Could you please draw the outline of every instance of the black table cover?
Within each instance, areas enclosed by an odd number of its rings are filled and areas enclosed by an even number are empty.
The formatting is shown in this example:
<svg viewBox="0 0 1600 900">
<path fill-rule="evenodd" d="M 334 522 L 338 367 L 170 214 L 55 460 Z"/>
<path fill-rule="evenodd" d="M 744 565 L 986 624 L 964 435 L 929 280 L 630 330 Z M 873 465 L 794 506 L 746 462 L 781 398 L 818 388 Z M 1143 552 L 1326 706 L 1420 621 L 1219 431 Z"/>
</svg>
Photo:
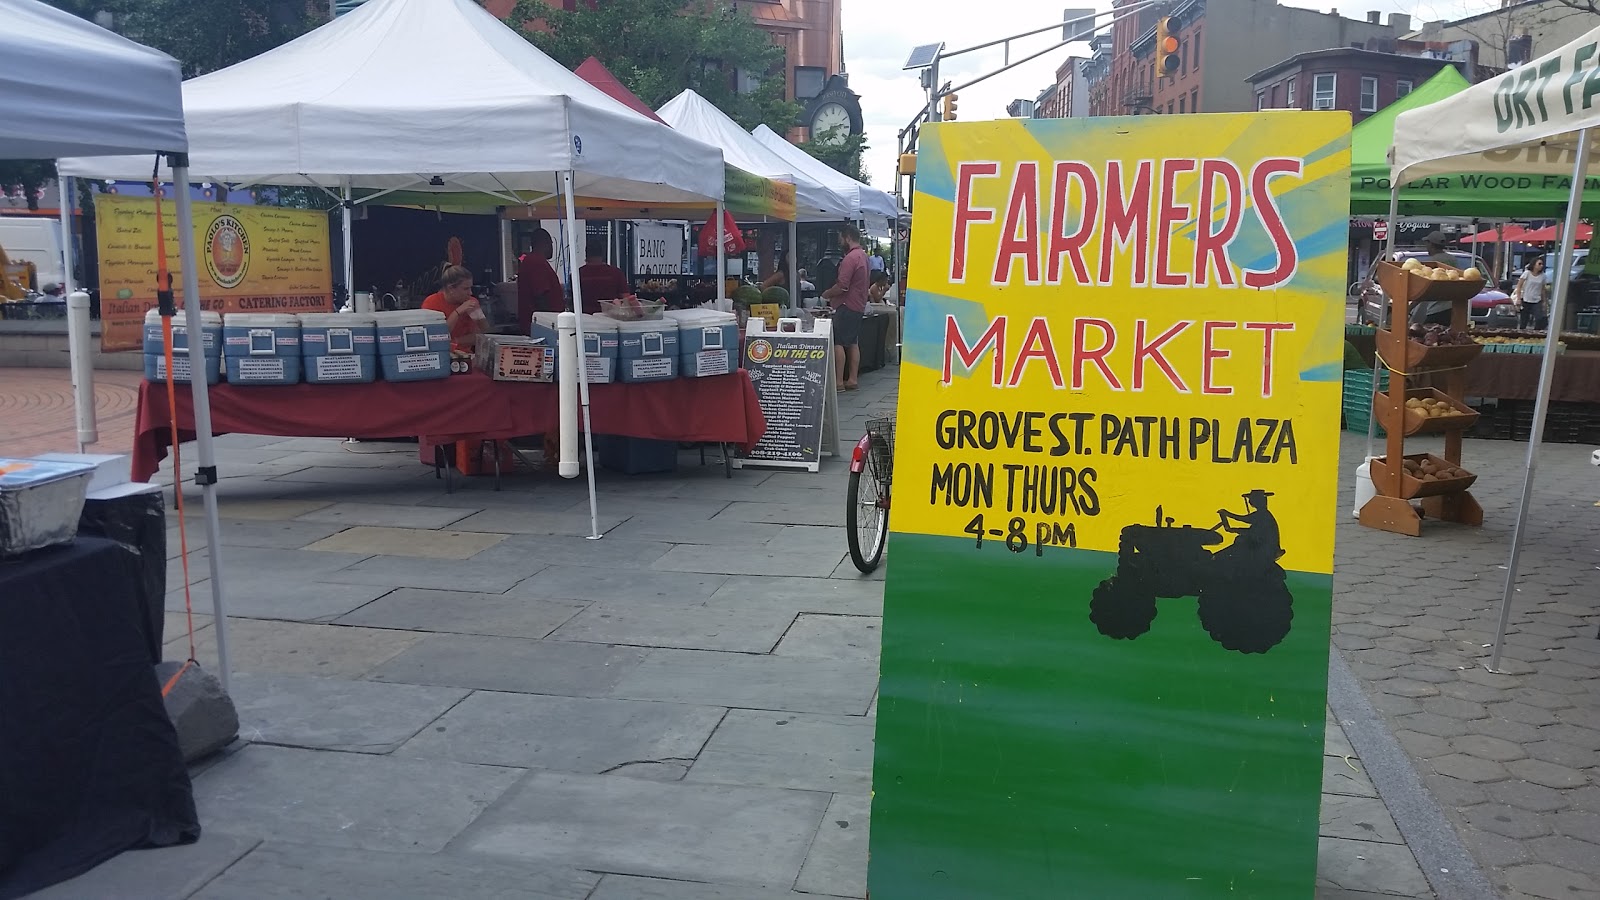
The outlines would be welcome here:
<svg viewBox="0 0 1600 900">
<path fill-rule="evenodd" d="M 0 561 L 0 900 L 10 900 L 74 876 L 127 849 L 193 842 L 200 833 L 189 777 L 149 659 L 140 605 L 132 595 L 140 589 L 138 560 L 129 548 L 106 539 L 81 537 L 70 545 L 42 550 L 13 561 Z"/>
</svg>

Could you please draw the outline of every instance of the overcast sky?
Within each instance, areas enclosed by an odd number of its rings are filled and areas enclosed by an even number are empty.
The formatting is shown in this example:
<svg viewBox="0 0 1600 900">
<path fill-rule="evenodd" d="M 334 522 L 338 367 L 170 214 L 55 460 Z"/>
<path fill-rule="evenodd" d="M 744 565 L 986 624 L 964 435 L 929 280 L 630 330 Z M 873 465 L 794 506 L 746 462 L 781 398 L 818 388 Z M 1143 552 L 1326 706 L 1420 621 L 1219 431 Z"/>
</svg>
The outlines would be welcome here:
<svg viewBox="0 0 1600 900">
<path fill-rule="evenodd" d="M 918 45 L 943 41 L 950 50 L 970 46 L 1059 21 L 1064 7 L 1109 9 L 1109 2 L 1060 0 L 846 0 L 843 11 L 846 66 L 852 89 L 861 96 L 869 147 L 866 163 L 874 186 L 892 191 L 897 134 L 926 102 L 915 72 L 900 71 L 912 48 Z M 1068 55 L 1086 55 L 1086 44 L 1073 44 L 960 92 L 958 116 L 962 121 L 1005 117 L 1005 106 L 1015 98 L 1032 99 L 1054 79 L 1054 71 Z M 1309 0 L 1287 0 L 1287 5 L 1321 9 L 1340 8 L 1343 15 L 1361 19 L 1368 10 L 1408 13 L 1417 22 L 1457 18 L 1499 6 L 1496 0 L 1435 0 L 1426 3 L 1401 0 L 1341 0 L 1320 3 Z M 1000 48 L 960 56 L 942 64 L 941 75 L 957 85 L 1000 67 L 1005 62 Z M 1060 41 L 1049 33 L 1013 43 L 1012 59 L 1022 58 Z"/>
</svg>

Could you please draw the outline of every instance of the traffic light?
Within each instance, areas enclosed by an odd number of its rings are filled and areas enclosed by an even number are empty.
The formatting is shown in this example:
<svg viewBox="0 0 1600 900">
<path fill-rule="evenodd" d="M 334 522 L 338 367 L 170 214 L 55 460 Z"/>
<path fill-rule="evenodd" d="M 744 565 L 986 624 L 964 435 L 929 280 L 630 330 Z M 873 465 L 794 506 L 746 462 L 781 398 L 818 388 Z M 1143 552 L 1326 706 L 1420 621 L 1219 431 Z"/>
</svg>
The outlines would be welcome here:
<svg viewBox="0 0 1600 900">
<path fill-rule="evenodd" d="M 912 175 L 916 174 L 917 155 L 913 152 L 902 154 L 899 159 L 898 172 L 901 175 Z"/>
<path fill-rule="evenodd" d="M 947 121 L 956 121 L 958 95 L 954 93 L 949 93 L 942 98 L 941 115 L 942 120 Z"/>
<path fill-rule="evenodd" d="M 1165 16 L 1158 20 L 1156 30 L 1154 72 L 1157 78 L 1176 75 L 1180 67 L 1180 43 L 1177 33 L 1182 27 L 1179 18 L 1175 16 Z"/>
</svg>

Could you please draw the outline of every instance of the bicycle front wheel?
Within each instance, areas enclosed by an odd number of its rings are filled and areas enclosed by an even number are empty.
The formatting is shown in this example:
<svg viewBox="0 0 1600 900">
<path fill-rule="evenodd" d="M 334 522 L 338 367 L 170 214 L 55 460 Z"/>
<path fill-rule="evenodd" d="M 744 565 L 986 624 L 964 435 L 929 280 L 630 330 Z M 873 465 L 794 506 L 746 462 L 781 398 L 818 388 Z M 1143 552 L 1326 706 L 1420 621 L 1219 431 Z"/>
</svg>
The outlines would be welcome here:
<svg viewBox="0 0 1600 900">
<path fill-rule="evenodd" d="M 888 473 L 879 472 L 877 462 L 879 454 L 870 453 L 865 456 L 861 471 L 852 471 L 849 478 L 846 517 L 847 534 L 850 554 L 853 564 L 863 573 L 872 573 L 880 565 L 885 548 L 888 526 Z"/>
</svg>

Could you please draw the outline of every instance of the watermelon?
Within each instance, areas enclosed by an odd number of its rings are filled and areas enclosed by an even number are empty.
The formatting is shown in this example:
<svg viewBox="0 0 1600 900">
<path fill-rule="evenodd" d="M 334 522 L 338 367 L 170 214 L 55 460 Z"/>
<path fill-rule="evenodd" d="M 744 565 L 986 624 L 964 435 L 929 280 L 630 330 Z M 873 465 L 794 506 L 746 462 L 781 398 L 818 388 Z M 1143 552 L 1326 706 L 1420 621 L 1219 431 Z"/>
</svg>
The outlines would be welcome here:
<svg viewBox="0 0 1600 900">
<path fill-rule="evenodd" d="M 788 291 L 784 287 L 775 285 L 764 290 L 761 296 L 762 302 L 777 304 L 783 306 L 788 306 L 790 302 L 790 296 Z"/>
<path fill-rule="evenodd" d="M 763 302 L 763 296 L 761 290 L 754 285 L 742 284 L 735 291 L 732 298 L 736 303 L 742 306 L 749 306 L 753 304 Z"/>
</svg>

